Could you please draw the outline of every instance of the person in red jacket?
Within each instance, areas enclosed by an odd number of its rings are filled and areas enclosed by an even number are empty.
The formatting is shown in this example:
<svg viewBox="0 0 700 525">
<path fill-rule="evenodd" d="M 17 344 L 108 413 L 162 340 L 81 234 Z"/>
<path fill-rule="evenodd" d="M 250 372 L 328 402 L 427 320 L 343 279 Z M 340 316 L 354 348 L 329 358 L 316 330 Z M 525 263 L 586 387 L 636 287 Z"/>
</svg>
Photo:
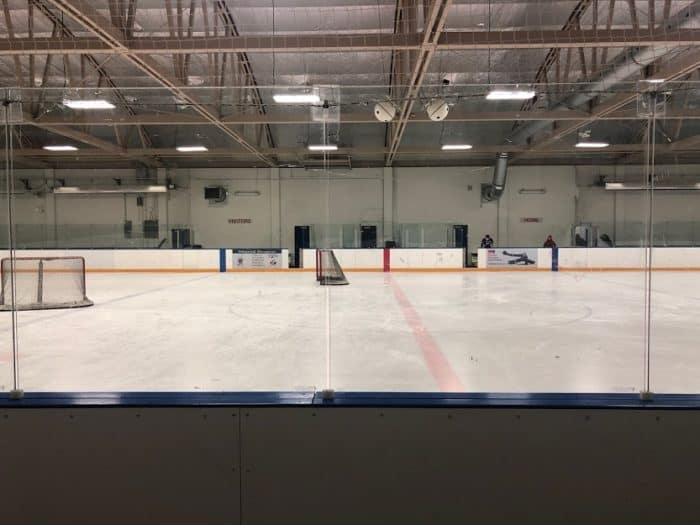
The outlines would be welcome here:
<svg viewBox="0 0 700 525">
<path fill-rule="evenodd" d="M 557 247 L 557 245 L 555 241 L 553 240 L 552 235 L 548 235 L 546 240 L 543 246 L 545 248 L 552 248 Z"/>
</svg>

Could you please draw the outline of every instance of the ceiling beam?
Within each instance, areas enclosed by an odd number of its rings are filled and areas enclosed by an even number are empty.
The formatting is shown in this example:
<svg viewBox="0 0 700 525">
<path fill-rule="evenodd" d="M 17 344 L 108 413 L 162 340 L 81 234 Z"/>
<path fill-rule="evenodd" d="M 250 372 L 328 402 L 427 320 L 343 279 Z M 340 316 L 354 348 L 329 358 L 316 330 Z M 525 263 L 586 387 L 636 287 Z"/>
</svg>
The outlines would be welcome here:
<svg viewBox="0 0 700 525">
<path fill-rule="evenodd" d="M 136 114 L 126 98 L 118 88 L 102 64 L 92 54 L 81 55 L 91 64 L 100 77 L 100 80 L 104 81 L 119 101 L 121 107 L 132 117 Z M 55 13 L 46 5 L 40 2 L 36 2 L 36 8 L 49 20 L 53 23 L 55 28 L 60 29 L 59 34 L 66 37 L 75 38 L 72 30 L 68 27 L 63 19 Z M 145 147 L 152 147 L 151 139 L 141 125 L 137 123 L 136 125 L 137 131 Z M 144 164 L 157 167 L 158 163 L 157 159 L 144 159 Z M 135 0 L 130 0 L 130 11 L 134 9 Z M 110 9 L 114 5 L 110 2 Z M 47 56 L 47 62 L 51 58 Z M 133 22 L 133 12 L 132 17 Z"/>
<path fill-rule="evenodd" d="M 74 54 L 141 55 L 162 55 L 202 53 L 267 53 L 389 51 L 394 50 L 421 50 L 426 44 L 421 43 L 423 34 L 347 34 L 211 36 L 155 37 L 122 38 L 114 40 L 110 30 L 109 41 L 93 37 L 77 37 L 70 39 L 47 37 L 0 39 L 0 54 L 9 56 L 18 55 Z M 585 48 L 619 48 L 639 46 L 664 45 L 684 46 L 697 45 L 700 41 L 700 29 L 685 28 L 667 32 L 643 29 L 635 30 L 608 29 L 586 30 L 500 31 L 444 32 L 433 45 L 440 50 L 537 49 Z M 76 2 L 76 0 L 46 0 L 55 3 Z"/>
<path fill-rule="evenodd" d="M 180 81 L 167 74 L 151 57 L 132 54 L 129 50 L 122 32 L 96 11 L 92 3 L 80 0 L 46 0 L 57 8 L 67 13 L 78 22 L 96 34 L 98 38 L 126 60 L 139 68 L 154 80 L 166 87 L 174 94 L 186 102 L 195 111 L 242 146 L 246 150 L 270 166 L 275 165 L 274 161 L 266 156 L 258 149 L 247 141 L 241 134 L 233 130 L 225 124 L 209 109 L 199 103 Z"/>
<path fill-rule="evenodd" d="M 113 155 L 122 156 L 126 154 L 127 150 L 117 145 L 96 137 L 87 133 L 65 126 L 37 124 L 35 122 L 34 125 L 52 133 L 71 139 L 84 144 L 90 145 L 100 150 Z"/>
<path fill-rule="evenodd" d="M 108 115 L 97 113 L 57 115 L 45 114 L 33 121 L 27 121 L 40 127 L 49 125 L 54 126 L 86 125 L 93 126 L 129 126 L 136 125 L 159 126 L 185 126 L 194 125 L 199 126 L 211 124 L 207 119 L 200 115 L 188 113 L 160 113 L 129 115 Z M 591 115 L 582 111 L 547 110 L 478 112 L 468 112 L 452 109 L 445 122 L 511 122 L 515 120 L 522 121 L 588 121 Z M 249 114 L 241 113 L 220 118 L 222 122 L 227 125 L 258 124 L 291 125 L 298 124 L 310 124 L 314 122 L 309 112 L 279 113 L 270 112 L 265 114 Z M 340 112 L 340 124 L 366 124 L 385 125 L 375 119 L 370 110 L 362 112 Z M 700 119 L 700 109 L 687 108 L 667 109 L 663 117 L 665 120 Z M 643 120 L 635 109 L 615 110 L 600 116 L 598 120 L 612 121 L 617 120 Z M 424 112 L 417 112 L 409 116 L 408 122 L 425 123 L 432 123 Z"/>
<path fill-rule="evenodd" d="M 237 53 L 238 63 L 244 74 L 245 81 L 248 85 L 248 92 L 241 95 L 249 95 L 255 105 L 258 114 L 265 116 L 267 111 L 262 98 L 262 94 L 258 87 L 258 83 L 248 56 L 245 52 Z M 240 36 L 238 30 L 235 20 L 230 9 L 224 0 L 218 0 L 218 14 L 224 25 L 226 31 L 231 35 L 235 37 Z M 274 148 L 275 143 L 271 128 L 267 123 L 264 123 L 264 130 L 266 139 L 269 147 Z"/>
<path fill-rule="evenodd" d="M 409 83 L 404 96 L 404 101 L 400 109 L 398 121 L 393 122 L 391 128 L 391 140 L 386 159 L 386 166 L 391 166 L 396 155 L 411 114 L 415 101 L 418 97 L 424 78 L 436 49 L 436 45 L 442 33 L 449 8 L 453 0 L 430 0 L 428 7 L 420 51 L 416 56 Z"/>
<path fill-rule="evenodd" d="M 556 65 L 557 73 L 560 73 L 561 67 L 561 48 L 550 48 L 539 68 L 535 76 L 535 84 L 547 84 L 550 77 L 550 70 Z M 580 26 L 580 20 L 590 6 L 593 0 L 579 0 L 563 26 L 561 31 L 571 31 Z M 536 99 L 529 99 L 523 103 L 521 110 L 530 110 L 534 105 Z M 559 83 L 560 79 L 556 77 L 556 82 Z"/>
</svg>

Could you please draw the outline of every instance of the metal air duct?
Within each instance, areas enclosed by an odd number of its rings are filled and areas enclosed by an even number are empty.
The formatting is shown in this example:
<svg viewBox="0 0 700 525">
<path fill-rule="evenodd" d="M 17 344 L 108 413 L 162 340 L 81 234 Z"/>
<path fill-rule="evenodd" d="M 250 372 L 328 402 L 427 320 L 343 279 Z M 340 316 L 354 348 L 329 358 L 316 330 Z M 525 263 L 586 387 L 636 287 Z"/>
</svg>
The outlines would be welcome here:
<svg viewBox="0 0 700 525">
<path fill-rule="evenodd" d="M 499 199 L 505 189 L 508 165 L 508 153 L 500 153 L 495 164 L 492 184 L 483 186 L 482 191 L 482 200 L 489 202 Z"/>
</svg>

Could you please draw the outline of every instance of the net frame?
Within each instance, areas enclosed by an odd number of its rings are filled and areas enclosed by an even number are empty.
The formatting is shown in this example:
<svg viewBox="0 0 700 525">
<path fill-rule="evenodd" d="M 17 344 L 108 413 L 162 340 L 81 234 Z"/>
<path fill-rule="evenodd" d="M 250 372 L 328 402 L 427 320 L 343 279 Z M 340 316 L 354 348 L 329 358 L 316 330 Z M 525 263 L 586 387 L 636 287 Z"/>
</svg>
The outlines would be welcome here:
<svg viewBox="0 0 700 525">
<path fill-rule="evenodd" d="M 330 249 L 316 249 L 316 280 L 321 285 L 347 285 L 349 282 L 346 277 L 332 250 Z"/>
<path fill-rule="evenodd" d="M 29 257 L 1 258 L 0 263 L 0 311 L 13 311 L 55 309 L 87 307 L 95 304 L 86 296 L 85 261 L 83 257 L 67 256 L 69 257 Z M 69 273 L 78 274 L 77 286 L 80 298 L 72 301 L 45 301 L 45 282 L 47 273 Z M 16 279 L 17 273 L 36 273 L 36 301 L 12 304 L 12 277 L 10 273 L 15 270 L 15 300 L 17 300 L 17 284 Z M 75 269 L 55 270 L 45 268 L 46 262 L 50 263 L 59 262 L 74 262 L 78 263 Z M 17 269 L 17 263 L 27 263 L 37 261 L 37 269 Z"/>
</svg>

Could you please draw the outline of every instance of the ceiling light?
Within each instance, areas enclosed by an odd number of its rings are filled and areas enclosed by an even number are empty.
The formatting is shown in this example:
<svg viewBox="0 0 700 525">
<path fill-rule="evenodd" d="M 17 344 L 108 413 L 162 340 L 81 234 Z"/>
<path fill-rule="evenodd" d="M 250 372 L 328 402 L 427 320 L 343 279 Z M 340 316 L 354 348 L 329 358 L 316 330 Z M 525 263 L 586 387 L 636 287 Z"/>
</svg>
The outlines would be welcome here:
<svg viewBox="0 0 700 525">
<path fill-rule="evenodd" d="M 487 100 L 527 100 L 531 99 L 535 97 L 535 91 L 531 90 L 493 90 L 488 93 L 486 97 Z"/>
<path fill-rule="evenodd" d="M 579 142 L 574 146 L 577 148 L 605 148 L 610 146 L 611 145 L 607 142 L 581 141 L 583 142 Z"/>
<path fill-rule="evenodd" d="M 91 100 L 67 100 L 63 100 L 63 104 L 68 107 L 72 109 L 113 109 L 116 107 L 111 103 L 106 100 L 99 99 Z"/>
<path fill-rule="evenodd" d="M 196 146 L 180 146 L 176 147 L 177 151 L 182 152 L 203 152 L 208 151 L 208 148 L 204 146 L 198 145 L 194 145 Z"/>
<path fill-rule="evenodd" d="M 666 82 L 666 79 L 660 78 L 653 78 L 649 79 L 645 79 L 644 81 L 648 83 L 656 84 L 660 84 L 661 83 Z"/>
<path fill-rule="evenodd" d="M 235 191 L 233 196 L 242 197 L 250 197 L 259 196 L 261 195 L 260 191 Z"/>
<path fill-rule="evenodd" d="M 700 183 L 696 183 L 692 185 L 684 186 L 656 186 L 651 187 L 647 185 L 642 185 L 626 183 L 605 183 L 605 190 L 643 191 L 647 191 L 651 190 L 658 191 L 695 191 L 700 190 Z"/>
<path fill-rule="evenodd" d="M 472 149 L 472 145 L 468 144 L 446 144 L 442 146 L 441 150 L 448 151 L 464 150 L 468 150 Z"/>
<path fill-rule="evenodd" d="M 61 152 L 64 151 L 77 151 L 78 148 L 74 146 L 70 145 L 47 145 L 42 147 L 44 148 L 42 149 L 49 151 Z"/>
<path fill-rule="evenodd" d="M 313 104 L 320 103 L 320 98 L 318 95 L 309 93 L 307 94 L 277 94 L 273 95 L 273 98 L 276 103 L 287 104 Z"/>
<path fill-rule="evenodd" d="M 53 193 L 58 194 L 117 194 L 150 193 L 167 193 L 168 189 L 166 185 L 149 185 L 145 186 L 127 186 L 105 187 L 81 187 L 69 186 L 57 187 L 53 189 Z"/>
<path fill-rule="evenodd" d="M 327 145 L 310 145 L 308 146 L 308 150 L 313 151 L 336 151 L 338 148 L 338 146 L 333 144 L 329 144 Z"/>
</svg>

